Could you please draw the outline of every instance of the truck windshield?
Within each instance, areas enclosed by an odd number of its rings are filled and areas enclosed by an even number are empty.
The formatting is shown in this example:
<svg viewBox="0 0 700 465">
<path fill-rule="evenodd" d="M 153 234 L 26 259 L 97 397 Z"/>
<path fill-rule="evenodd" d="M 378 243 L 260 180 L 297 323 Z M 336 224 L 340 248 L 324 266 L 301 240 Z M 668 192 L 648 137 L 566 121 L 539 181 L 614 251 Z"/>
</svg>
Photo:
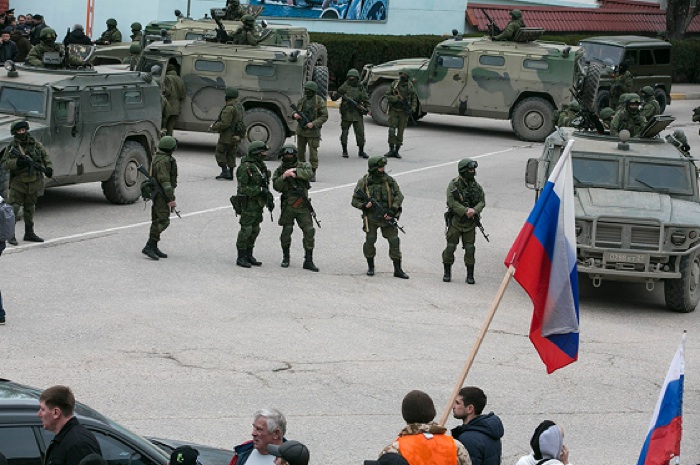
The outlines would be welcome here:
<svg viewBox="0 0 700 465">
<path fill-rule="evenodd" d="M 692 170 L 694 176 L 694 169 L 690 170 L 688 165 L 642 162 L 631 161 L 629 165 L 627 185 L 631 188 L 637 190 L 684 195 L 692 195 L 692 187 L 690 175 Z"/>
<path fill-rule="evenodd" d="M 598 61 L 610 66 L 618 66 L 622 60 L 624 51 L 622 47 L 617 46 L 586 42 L 581 42 L 580 44 L 584 50 L 584 56 L 586 61 Z"/>
<path fill-rule="evenodd" d="M 620 162 L 616 160 L 609 160 L 597 158 L 587 158 L 578 156 L 574 156 L 573 160 L 573 173 L 576 187 L 591 187 L 614 188 L 620 188 L 619 181 Z"/>
<path fill-rule="evenodd" d="M 46 93 L 42 90 L 33 90 L 9 87 L 0 87 L 0 112 L 16 115 L 29 116 L 44 116 L 46 105 Z"/>
</svg>

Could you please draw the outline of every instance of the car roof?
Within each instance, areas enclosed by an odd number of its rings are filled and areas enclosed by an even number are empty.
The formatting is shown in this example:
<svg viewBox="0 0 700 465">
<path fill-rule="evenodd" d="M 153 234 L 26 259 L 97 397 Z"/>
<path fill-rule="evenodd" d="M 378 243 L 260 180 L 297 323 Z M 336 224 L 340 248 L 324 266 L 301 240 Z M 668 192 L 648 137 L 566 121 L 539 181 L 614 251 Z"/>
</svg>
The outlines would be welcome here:
<svg viewBox="0 0 700 465">
<path fill-rule="evenodd" d="M 627 35 L 625 36 L 597 36 L 583 39 L 579 42 L 584 43 L 596 43 L 619 46 L 650 47 L 665 47 L 670 48 L 671 44 L 663 40 L 640 36 Z"/>
</svg>

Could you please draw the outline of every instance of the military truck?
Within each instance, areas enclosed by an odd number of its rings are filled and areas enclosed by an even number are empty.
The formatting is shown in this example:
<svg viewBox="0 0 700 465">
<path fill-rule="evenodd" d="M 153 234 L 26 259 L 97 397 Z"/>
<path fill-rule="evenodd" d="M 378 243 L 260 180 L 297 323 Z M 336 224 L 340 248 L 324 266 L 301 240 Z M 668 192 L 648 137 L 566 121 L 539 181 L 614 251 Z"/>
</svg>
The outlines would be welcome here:
<svg viewBox="0 0 700 465">
<path fill-rule="evenodd" d="M 113 203 L 122 204 L 132 203 L 139 198 L 141 178 L 137 171 L 138 165 L 147 164 L 155 151 L 160 133 L 160 90 L 149 74 L 134 72 L 106 70 L 101 68 L 74 70 L 53 70 L 16 65 L 6 61 L 7 75 L 0 77 L 0 148 L 4 149 L 13 139 L 9 129 L 16 120 L 29 121 L 31 135 L 44 144 L 52 161 L 54 173 L 53 178 L 46 180 L 46 187 L 101 181 L 105 197 Z M 8 174 L 0 167 L 0 193 L 6 196 Z"/>
<path fill-rule="evenodd" d="M 150 71 L 155 64 L 165 69 L 169 61 L 174 60 L 186 85 L 186 96 L 182 104 L 182 112 L 175 127 L 180 130 L 206 132 L 219 115 L 224 103 L 224 91 L 226 86 L 236 86 L 239 90 L 239 98 L 246 111 L 244 122 L 247 128 L 247 134 L 241 144 L 241 150 L 246 150 L 249 142 L 260 140 L 271 146 L 271 154 L 284 143 L 285 139 L 293 134 L 296 128 L 296 121 L 292 117 L 293 112 L 290 105 L 301 99 L 303 83 L 310 79 L 318 84 L 321 96 L 326 97 L 328 84 L 328 68 L 314 64 L 315 55 L 306 50 L 297 50 L 281 47 L 265 47 L 223 44 L 198 41 L 172 41 L 171 43 L 155 42 L 145 47 L 137 68 L 142 71 Z"/>
<path fill-rule="evenodd" d="M 529 159 L 526 171 L 526 184 L 538 194 L 542 189 L 568 141 L 574 140 L 572 155 L 575 197 L 577 263 L 579 275 L 587 275 L 596 288 L 604 281 L 627 281 L 644 283 L 648 291 L 652 291 L 657 283 L 663 282 L 666 307 L 675 312 L 693 312 L 700 299 L 700 198 L 694 160 L 683 155 L 673 145 L 658 137 L 629 139 L 629 131 L 621 131 L 620 138 L 588 131 L 584 132 L 571 128 L 561 128 L 546 139 L 543 153 L 539 159 Z M 646 135 L 650 136 L 673 119 L 669 117 L 656 129 L 652 123 Z"/>
<path fill-rule="evenodd" d="M 397 60 L 374 66 L 369 64 L 364 67 L 361 79 L 371 93 L 372 117 L 377 124 L 388 125 L 386 93 L 402 68 L 407 68 L 418 94 L 419 104 L 413 115 L 416 120 L 429 113 L 484 117 L 503 120 L 510 119 L 515 134 L 525 141 L 543 141 L 554 129 L 554 111 L 571 98 L 569 89 L 573 87 L 582 88 L 587 74 L 584 66 L 582 48 L 557 43 L 532 40 L 542 34 L 543 30 L 538 28 L 522 28 L 516 41 L 493 41 L 490 37 L 464 39 L 456 36 L 437 45 L 431 57 Z M 595 95 L 596 76 L 591 75 L 591 91 L 587 96 Z"/>
<path fill-rule="evenodd" d="M 629 71 L 634 75 L 632 91 L 637 92 L 643 87 L 650 86 L 655 90 L 655 99 L 659 102 L 662 114 L 667 104 L 671 104 L 671 91 L 673 71 L 672 56 L 672 45 L 668 42 L 662 40 L 639 36 L 598 36 L 582 40 L 579 44 L 585 51 L 585 58 L 587 62 L 595 61 L 603 64 L 604 68 L 601 74 L 596 107 L 600 109 L 609 106 L 611 88 L 617 76 L 620 63 L 627 63 Z"/>
</svg>

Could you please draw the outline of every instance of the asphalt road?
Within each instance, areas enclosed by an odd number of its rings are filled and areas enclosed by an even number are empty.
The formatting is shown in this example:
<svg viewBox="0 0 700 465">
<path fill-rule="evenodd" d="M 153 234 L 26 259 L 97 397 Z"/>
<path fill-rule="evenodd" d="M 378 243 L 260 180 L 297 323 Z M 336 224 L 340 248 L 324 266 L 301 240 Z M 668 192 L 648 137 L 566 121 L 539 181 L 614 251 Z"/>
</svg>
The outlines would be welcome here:
<svg viewBox="0 0 700 465">
<path fill-rule="evenodd" d="M 401 429 L 400 402 L 407 391 L 420 388 L 433 396 L 440 416 L 506 270 L 502 262 L 533 204 L 534 194 L 524 186 L 525 161 L 541 153 L 541 145 L 517 141 L 507 122 L 428 115 L 418 126 L 407 130 L 402 160 L 390 159 L 388 168 L 405 193 L 402 244 L 407 281 L 393 278 L 386 241 L 378 240 L 377 276 L 366 277 L 359 212 L 350 206 L 351 189 L 367 167 L 352 148 L 350 159 L 340 158 L 338 112 L 332 109 L 321 147 L 321 166 L 311 195 L 323 227 L 317 230 L 316 274 L 302 269 L 301 231 L 295 230 L 291 267 L 280 268 L 279 226 L 266 216 L 254 255 L 265 265 L 247 270 L 235 266 L 235 242 L 238 226 L 228 200 L 236 184 L 213 180 L 218 171 L 213 158 L 215 136 L 180 132 L 178 204 L 184 218 L 174 218 L 160 245 L 171 257 L 155 263 L 139 253 L 148 237 L 150 211 L 141 203 L 119 207 L 106 202 L 98 184 L 48 189 L 36 212 L 36 232 L 49 240 L 45 244 L 10 247 L 0 259 L 0 275 L 8 322 L 0 331 L 0 376 L 42 388 L 58 383 L 71 385 L 79 399 L 138 433 L 230 447 L 249 438 L 253 412 L 260 407 L 277 407 L 288 417 L 288 437 L 308 444 L 312 463 L 355 464 L 374 457 Z M 580 287 L 581 344 L 578 362 L 549 376 L 527 337 L 533 306 L 518 284 L 511 282 L 466 382 L 485 389 L 489 405 L 504 421 L 503 464 L 510 464 L 529 451 L 530 434 L 543 418 L 563 423 L 572 463 L 633 463 L 637 459 L 662 382 L 684 329 L 688 331 L 683 453 L 685 463 L 700 458 L 700 392 L 696 367 L 700 354 L 698 312 L 676 315 L 664 309 L 662 285 L 650 293 L 641 285 L 608 283 L 596 290 L 584 279 Z M 492 242 L 477 238 L 476 286 L 465 285 L 462 265 L 453 267 L 453 283 L 442 283 L 443 217 L 446 185 L 457 173 L 457 161 L 467 155 L 479 161 L 477 178 L 487 193 L 487 206 L 482 219 Z M 689 121 L 694 101 L 678 101 L 668 108 L 688 134 L 691 146 L 700 147 L 697 124 Z M 386 130 L 366 121 L 369 154 L 386 152 Z"/>
</svg>

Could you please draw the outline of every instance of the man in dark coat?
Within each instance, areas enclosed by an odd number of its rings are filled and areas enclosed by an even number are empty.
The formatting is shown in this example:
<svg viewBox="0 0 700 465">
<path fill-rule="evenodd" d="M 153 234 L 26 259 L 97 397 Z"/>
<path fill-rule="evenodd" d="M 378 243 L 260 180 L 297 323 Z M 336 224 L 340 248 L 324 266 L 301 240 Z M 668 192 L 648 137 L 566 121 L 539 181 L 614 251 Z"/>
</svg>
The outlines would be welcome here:
<svg viewBox="0 0 700 465">
<path fill-rule="evenodd" d="M 492 412 L 485 415 L 481 414 L 487 402 L 486 394 L 478 387 L 469 386 L 461 389 L 453 404 L 453 416 L 463 421 L 463 424 L 451 430 L 452 436 L 461 442 L 466 448 L 471 459 L 472 465 L 501 465 L 502 448 L 501 439 L 504 433 L 503 425 L 499 417 Z"/>
<path fill-rule="evenodd" d="M 92 40 L 85 34 L 83 26 L 79 24 L 75 24 L 72 31 L 65 36 L 64 41 L 64 45 L 76 44 L 85 45 L 92 45 Z"/>
<path fill-rule="evenodd" d="M 19 56 L 19 51 L 17 46 L 14 41 L 11 40 L 11 34 L 13 31 L 13 27 L 7 26 L 0 34 L 0 62 L 4 62 L 8 60 L 17 61 L 17 57 Z"/>
</svg>

